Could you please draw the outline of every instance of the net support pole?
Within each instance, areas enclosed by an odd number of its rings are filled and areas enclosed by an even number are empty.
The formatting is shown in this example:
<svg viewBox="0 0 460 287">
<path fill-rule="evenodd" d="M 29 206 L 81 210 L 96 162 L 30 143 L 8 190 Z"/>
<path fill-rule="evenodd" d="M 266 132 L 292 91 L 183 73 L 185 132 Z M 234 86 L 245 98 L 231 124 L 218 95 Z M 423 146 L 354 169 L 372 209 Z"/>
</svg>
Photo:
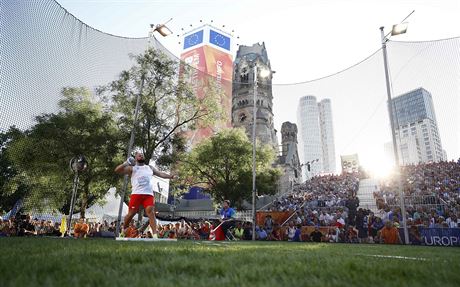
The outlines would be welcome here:
<svg viewBox="0 0 460 287">
<path fill-rule="evenodd" d="M 387 54 L 386 43 L 388 40 L 384 33 L 384 27 L 380 27 L 382 43 L 382 49 L 384 61 L 384 66 L 386 82 L 386 86 L 388 102 L 388 107 L 390 122 L 392 138 L 394 158 L 395 160 L 396 172 L 398 187 L 398 191 L 400 199 L 400 206 L 403 224 L 402 224 L 404 232 L 404 241 L 407 246 L 409 243 L 409 238 L 407 226 L 406 211 L 405 209 L 404 196 L 401 179 L 401 169 L 398 152 L 395 130 L 395 124 L 394 117 L 392 109 L 391 88 L 391 84 L 390 79 L 388 68 L 388 58 Z"/>
<path fill-rule="evenodd" d="M 78 171 L 75 171 L 75 174 L 73 182 L 73 187 L 71 199 L 69 214 L 69 216 L 67 224 L 67 233 L 70 237 L 71 233 L 71 223 L 74 210 L 75 200 L 76 202 L 76 197 L 78 186 L 79 180 Z"/>
<path fill-rule="evenodd" d="M 136 105 L 134 114 L 133 127 L 131 131 L 130 138 L 127 151 L 127 158 L 129 158 L 133 148 L 135 136 L 135 130 L 137 126 L 139 112 L 140 108 L 142 91 L 143 91 L 145 75 L 141 75 L 141 85 L 136 100 Z M 120 233 L 121 220 L 122 216 L 123 207 L 124 199 L 126 192 L 128 184 L 129 179 L 129 175 L 125 174 L 122 189 L 120 195 L 120 201 L 118 214 L 116 228 L 116 236 L 118 237 Z"/>
</svg>

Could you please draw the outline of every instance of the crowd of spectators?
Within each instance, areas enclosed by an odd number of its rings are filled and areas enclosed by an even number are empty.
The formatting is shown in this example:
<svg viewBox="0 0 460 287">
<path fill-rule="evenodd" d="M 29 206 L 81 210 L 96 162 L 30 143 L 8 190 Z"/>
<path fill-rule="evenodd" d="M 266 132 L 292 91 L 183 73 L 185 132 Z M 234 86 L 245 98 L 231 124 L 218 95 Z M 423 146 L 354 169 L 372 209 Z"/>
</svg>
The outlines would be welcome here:
<svg viewBox="0 0 460 287">
<path fill-rule="evenodd" d="M 266 217 L 264 223 L 255 227 L 256 240 L 335 242 L 358 243 L 400 243 L 401 239 L 397 230 L 402 224 L 402 213 L 398 206 L 398 183 L 394 178 L 382 181 L 374 194 L 379 210 L 375 213 L 361 207 L 356 195 L 359 187 L 359 174 L 349 174 L 317 176 L 302 184 L 296 185 L 292 193 L 280 197 L 269 206 L 268 211 L 281 212 L 288 212 L 292 214 L 286 222 L 275 222 L 270 215 Z M 406 215 L 410 240 L 416 244 L 422 241 L 417 227 L 440 228 L 460 228 L 460 158 L 458 162 L 453 161 L 404 166 L 401 171 L 402 186 L 406 197 Z M 29 215 L 19 215 L 8 220 L 0 220 L 0 236 L 61 236 L 61 223 L 48 220 L 31 219 Z M 190 221 L 182 220 L 158 224 L 158 237 L 199 240 L 208 240 L 219 221 L 201 219 Z M 115 237 L 116 222 L 103 221 L 95 223 L 80 219 L 73 227 L 73 237 Z M 252 223 L 237 221 L 227 234 L 228 238 L 238 240 L 252 240 Z M 152 237 L 150 230 L 139 233 L 139 228 L 134 221 L 126 228 L 125 237 Z"/>
<path fill-rule="evenodd" d="M 0 236 L 6 237 L 15 236 L 60 236 L 60 223 L 58 223 L 48 220 L 31 219 L 30 215 L 18 215 L 18 216 L 9 218 L 8 220 L 3 220 L 0 216 Z"/>
<path fill-rule="evenodd" d="M 348 198 L 351 196 L 355 196 L 359 186 L 359 173 L 345 173 L 340 175 L 332 175 L 316 176 L 302 184 L 295 185 L 292 192 L 287 195 L 281 197 L 270 206 L 270 210 L 277 211 L 295 211 L 299 210 L 303 207 L 313 208 L 322 207 L 336 207 L 340 206 L 344 207 Z"/>
<path fill-rule="evenodd" d="M 427 227 L 451 227 L 456 225 L 453 222 L 458 220 L 458 216 L 460 211 L 460 158 L 457 162 L 453 161 L 444 161 L 433 163 L 423 163 L 416 165 L 408 165 L 401 168 L 401 185 L 404 192 L 406 208 L 406 215 L 408 219 L 408 224 L 412 224 L 421 225 Z M 400 202 L 397 179 L 393 177 L 389 179 L 381 181 L 379 188 L 374 193 L 374 197 L 379 208 L 381 217 L 385 218 L 391 213 L 400 212 L 398 208 Z"/>
</svg>

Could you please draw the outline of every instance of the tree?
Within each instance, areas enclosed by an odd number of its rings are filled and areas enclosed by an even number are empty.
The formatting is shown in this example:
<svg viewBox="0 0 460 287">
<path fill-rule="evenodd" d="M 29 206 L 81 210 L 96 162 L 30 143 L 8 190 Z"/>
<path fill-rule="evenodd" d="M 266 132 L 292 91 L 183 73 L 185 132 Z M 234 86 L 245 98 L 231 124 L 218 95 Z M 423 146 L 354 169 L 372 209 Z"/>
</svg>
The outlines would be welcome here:
<svg viewBox="0 0 460 287">
<path fill-rule="evenodd" d="M 29 130 L 24 132 L 25 136 L 13 141 L 10 146 L 8 156 L 11 161 L 30 187 L 30 193 L 27 197 L 28 208 L 38 208 L 45 205 L 68 212 L 73 176 L 69 166 L 70 159 L 81 154 L 85 156 L 89 163 L 90 169 L 80 174 L 77 205 L 82 217 L 88 205 L 104 196 L 107 191 L 118 179 L 113 172 L 113 167 L 121 160 L 122 142 L 111 113 L 104 110 L 102 104 L 98 103 L 87 88 L 64 88 L 62 92 L 62 98 L 59 103 L 59 112 L 55 114 L 43 114 L 36 118 L 37 123 Z"/>
<path fill-rule="evenodd" d="M 136 64 L 129 70 L 123 71 L 117 80 L 99 89 L 99 94 L 104 96 L 111 105 L 112 110 L 116 113 L 118 120 L 118 125 L 124 135 L 127 143 L 132 128 L 137 96 L 141 94 L 141 103 L 138 124 L 135 128 L 135 139 L 134 146 L 139 147 L 143 150 L 146 160 L 155 159 L 160 166 L 168 166 L 176 160 L 173 151 L 180 151 L 185 149 L 185 143 L 183 137 L 183 132 L 202 126 L 208 126 L 221 118 L 221 109 L 219 103 L 219 91 L 212 81 L 208 81 L 203 96 L 196 97 L 190 84 L 186 83 L 179 73 L 182 68 L 182 74 L 187 74 L 190 70 L 178 62 L 170 59 L 160 51 L 149 49 L 145 53 L 135 57 Z"/>
<path fill-rule="evenodd" d="M 8 156 L 11 145 L 14 141 L 24 136 L 24 135 L 20 130 L 13 126 L 9 130 L 0 134 L 0 214 L 9 211 L 19 199 L 21 199 L 28 193 L 28 186 L 25 181 L 21 180 L 21 176 L 17 170 L 16 170 Z"/>
<path fill-rule="evenodd" d="M 179 173 L 183 179 L 182 185 L 201 186 L 217 201 L 228 199 L 235 203 L 236 207 L 241 207 L 244 200 L 248 200 L 251 198 L 252 186 L 252 144 L 247 137 L 243 129 L 228 129 L 220 132 L 199 144 L 188 154 L 180 161 L 179 169 Z M 272 167 L 274 161 L 275 155 L 273 148 L 269 146 L 257 146 L 256 157 L 256 171 L 257 173 L 256 188 L 259 194 L 274 194 L 277 189 L 277 182 L 281 174 L 280 170 Z"/>
</svg>

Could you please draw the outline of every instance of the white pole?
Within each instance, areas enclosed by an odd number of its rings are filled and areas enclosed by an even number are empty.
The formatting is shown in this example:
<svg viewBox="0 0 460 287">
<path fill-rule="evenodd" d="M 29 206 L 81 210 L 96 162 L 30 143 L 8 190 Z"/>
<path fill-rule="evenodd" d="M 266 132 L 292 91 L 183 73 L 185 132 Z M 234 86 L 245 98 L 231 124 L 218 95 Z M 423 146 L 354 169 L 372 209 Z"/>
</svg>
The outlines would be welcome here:
<svg viewBox="0 0 460 287">
<path fill-rule="evenodd" d="M 254 67 L 254 79 L 253 102 L 253 118 L 252 141 L 253 148 L 252 153 L 252 214 L 253 219 L 252 232 L 252 240 L 254 241 L 256 240 L 256 236 L 255 232 L 256 228 L 256 128 L 257 114 L 256 116 L 257 110 L 257 101 L 256 103 L 257 97 L 257 65 L 255 62 Z"/>
<path fill-rule="evenodd" d="M 404 194 L 402 189 L 401 176 L 401 169 L 400 165 L 398 152 L 395 131 L 395 126 L 394 117 L 392 109 L 391 89 L 391 85 L 390 80 L 388 69 L 388 63 L 386 45 L 387 39 L 384 34 L 384 27 L 380 27 L 382 40 L 382 48 L 384 60 L 384 66 L 385 72 L 388 103 L 389 116 L 390 120 L 392 136 L 393 148 L 395 162 L 399 196 L 400 196 L 400 207 L 402 215 L 404 234 L 405 244 L 409 244 L 409 237 L 407 227 L 406 213 L 404 201 Z"/>
</svg>

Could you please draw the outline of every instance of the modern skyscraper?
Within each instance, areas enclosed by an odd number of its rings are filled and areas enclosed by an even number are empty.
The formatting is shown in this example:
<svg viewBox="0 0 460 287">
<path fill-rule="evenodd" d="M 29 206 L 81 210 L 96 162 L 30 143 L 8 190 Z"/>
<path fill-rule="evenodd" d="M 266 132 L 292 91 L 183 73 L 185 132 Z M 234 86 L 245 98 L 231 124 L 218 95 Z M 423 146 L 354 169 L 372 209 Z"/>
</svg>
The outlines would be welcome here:
<svg viewBox="0 0 460 287">
<path fill-rule="evenodd" d="M 321 134 L 321 139 L 323 159 L 323 172 L 330 173 L 335 173 L 336 169 L 335 148 L 333 128 L 331 103 L 330 99 L 324 99 L 318 103 L 319 118 L 319 122 Z"/>
<path fill-rule="evenodd" d="M 250 139 L 252 139 L 253 112 L 254 102 L 253 98 L 254 94 L 254 69 L 256 65 L 260 69 L 267 69 L 271 71 L 270 63 L 264 43 L 261 44 L 257 43 L 251 46 L 246 46 L 240 45 L 235 59 L 233 73 L 232 100 L 232 123 L 233 127 L 244 127 Z M 258 77 L 258 83 L 256 104 L 257 106 L 256 119 L 256 139 L 264 144 L 270 144 L 277 148 L 278 142 L 273 120 L 273 108 L 272 84 L 272 72 L 268 78 Z"/>
<path fill-rule="evenodd" d="M 391 100 L 391 108 L 393 115 L 396 138 L 400 160 L 400 164 L 404 165 L 422 162 L 436 162 L 446 159 L 442 147 L 437 124 L 431 93 L 423 88 L 419 88 L 396 97 Z"/>
<path fill-rule="evenodd" d="M 316 98 L 317 97 L 309 95 L 301 98 L 299 104 L 297 111 L 297 116 L 299 131 L 300 144 L 299 151 L 301 163 L 304 164 L 303 169 L 303 175 L 308 179 L 322 172 L 323 168 L 323 158 L 321 140 L 321 134 L 319 120 L 319 113 Z"/>
</svg>

